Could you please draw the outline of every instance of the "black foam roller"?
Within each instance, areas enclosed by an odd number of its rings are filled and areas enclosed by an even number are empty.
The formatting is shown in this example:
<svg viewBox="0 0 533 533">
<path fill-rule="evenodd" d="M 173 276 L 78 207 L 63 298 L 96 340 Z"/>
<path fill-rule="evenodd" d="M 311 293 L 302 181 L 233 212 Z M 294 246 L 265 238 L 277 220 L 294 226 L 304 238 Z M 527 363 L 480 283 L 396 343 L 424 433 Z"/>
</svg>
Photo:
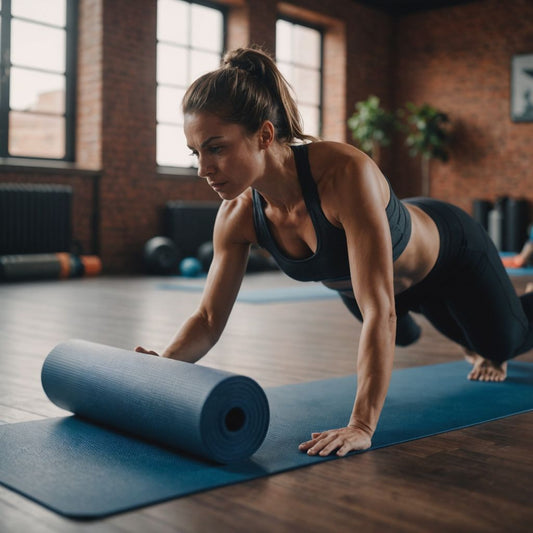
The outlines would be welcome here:
<svg viewBox="0 0 533 533">
<path fill-rule="evenodd" d="M 522 248 L 524 243 L 527 238 L 528 214 L 528 205 L 526 200 L 509 198 L 505 207 L 505 237 L 504 241 L 506 246 L 506 251 L 519 252 Z"/>
<path fill-rule="evenodd" d="M 494 205 L 490 201 L 479 199 L 475 199 L 473 202 L 473 218 L 483 226 L 488 231 L 488 216 Z"/>
<path fill-rule="evenodd" d="M 56 254 L 30 254 L 26 255 L 8 255 L 0 256 L 0 278 L 7 281 L 12 280 L 43 279 L 56 279 L 60 277 L 61 269 L 61 263 Z"/>
</svg>

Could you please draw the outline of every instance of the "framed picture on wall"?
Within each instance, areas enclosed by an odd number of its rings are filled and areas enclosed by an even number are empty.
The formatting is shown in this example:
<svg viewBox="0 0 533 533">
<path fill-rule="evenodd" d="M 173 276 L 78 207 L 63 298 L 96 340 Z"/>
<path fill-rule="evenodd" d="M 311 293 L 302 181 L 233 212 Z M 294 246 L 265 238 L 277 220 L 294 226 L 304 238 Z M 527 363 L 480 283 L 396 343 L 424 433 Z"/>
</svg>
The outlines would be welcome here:
<svg viewBox="0 0 533 533">
<path fill-rule="evenodd" d="M 522 54 L 513 56 L 511 66 L 511 117 L 514 122 L 533 122 L 533 53 L 530 54 Z"/>
</svg>

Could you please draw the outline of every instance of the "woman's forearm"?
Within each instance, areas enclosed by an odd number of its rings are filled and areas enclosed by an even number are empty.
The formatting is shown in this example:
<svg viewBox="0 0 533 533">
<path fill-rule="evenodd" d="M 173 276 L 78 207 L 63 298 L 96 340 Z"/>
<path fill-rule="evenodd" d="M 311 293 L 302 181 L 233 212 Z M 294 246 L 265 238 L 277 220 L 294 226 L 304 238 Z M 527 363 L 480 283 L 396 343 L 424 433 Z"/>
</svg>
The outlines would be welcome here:
<svg viewBox="0 0 533 533">
<path fill-rule="evenodd" d="M 197 310 L 181 327 L 164 351 L 161 356 L 187 362 L 194 363 L 203 357 L 217 342 L 220 334 L 205 315 Z"/>
<path fill-rule="evenodd" d="M 387 393 L 393 366 L 396 326 L 396 319 L 394 315 L 382 317 L 366 317 L 361 336 L 359 346 L 357 368 L 357 393 L 349 424 L 363 430 L 372 435 L 376 428 Z"/>
</svg>

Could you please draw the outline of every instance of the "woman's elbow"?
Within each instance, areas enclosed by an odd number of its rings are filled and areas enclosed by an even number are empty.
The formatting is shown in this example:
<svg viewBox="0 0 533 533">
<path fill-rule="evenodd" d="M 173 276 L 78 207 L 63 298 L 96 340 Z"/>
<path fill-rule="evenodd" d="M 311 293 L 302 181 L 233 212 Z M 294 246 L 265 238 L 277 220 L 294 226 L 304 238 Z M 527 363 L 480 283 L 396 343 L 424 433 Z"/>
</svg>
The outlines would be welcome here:
<svg viewBox="0 0 533 533">
<path fill-rule="evenodd" d="M 195 314 L 196 321 L 200 326 L 204 333 L 206 339 L 212 348 L 219 340 L 223 332 L 225 324 L 220 323 L 214 315 L 210 314 L 207 310 L 200 308 Z"/>
<path fill-rule="evenodd" d="M 379 331 L 381 336 L 385 333 L 390 335 L 392 340 L 396 337 L 397 319 L 396 311 L 394 306 L 383 306 L 381 307 L 376 307 L 366 310 L 365 309 L 363 324 L 365 324 L 371 328 Z"/>
<path fill-rule="evenodd" d="M 381 319 L 382 327 L 385 328 L 395 336 L 397 324 L 397 317 L 395 307 L 388 309 L 384 310 L 380 313 Z"/>
<path fill-rule="evenodd" d="M 378 322 L 383 325 L 384 324 L 396 325 L 397 318 L 395 305 L 386 303 L 388 304 L 368 306 L 366 309 L 361 309 L 364 321 L 367 322 Z"/>
</svg>

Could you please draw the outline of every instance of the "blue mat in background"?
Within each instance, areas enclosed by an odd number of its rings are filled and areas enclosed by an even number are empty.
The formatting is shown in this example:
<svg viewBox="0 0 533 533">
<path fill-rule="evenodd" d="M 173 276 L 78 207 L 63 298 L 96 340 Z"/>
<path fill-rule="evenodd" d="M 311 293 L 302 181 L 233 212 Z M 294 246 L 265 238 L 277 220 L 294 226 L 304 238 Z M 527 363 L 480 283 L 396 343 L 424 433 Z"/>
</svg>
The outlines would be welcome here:
<svg viewBox="0 0 533 533">
<path fill-rule="evenodd" d="M 313 300 L 318 300 L 335 299 L 339 297 L 337 291 L 332 290 L 319 283 L 302 283 L 301 286 L 293 286 L 258 289 L 248 289 L 242 288 L 238 294 L 237 301 L 242 303 L 263 304 L 289 302 L 299 302 Z M 195 282 L 179 281 L 177 282 L 162 282 L 157 284 L 157 289 L 185 292 L 201 293 L 204 288 L 204 282 Z M 533 277 L 533 267 L 523 267 L 525 268 L 514 269 L 508 268 L 506 269 L 509 276 L 529 276 Z M 501 252 L 501 256 L 512 255 L 516 255 L 515 253 Z"/>
<path fill-rule="evenodd" d="M 271 414 L 269 431 L 261 447 L 247 460 L 231 465 L 217 464 L 92 424 L 75 416 L 4 425 L 0 427 L 0 482 L 26 496 L 59 513 L 76 518 L 96 518 L 207 490 L 333 459 L 310 457 L 298 451 L 298 444 L 309 438 L 311 432 L 345 426 L 352 408 L 356 381 L 355 376 L 344 377 L 266 389 Z M 533 410 L 533 363 L 510 362 L 508 381 L 501 383 L 469 382 L 466 377 L 470 365 L 462 361 L 395 371 L 379 425 L 374 437 L 372 450 Z M 351 460 L 345 467 L 357 469 L 357 460 Z M 132 395 L 132 405 L 143 400 Z"/>
<path fill-rule="evenodd" d="M 523 268 L 506 268 L 506 270 L 509 276 L 532 276 L 533 278 L 533 267 L 525 267 Z"/>
<path fill-rule="evenodd" d="M 322 299 L 334 299 L 339 297 L 337 292 L 326 287 L 319 283 L 306 283 L 301 286 L 283 287 L 259 289 L 241 289 L 236 300 L 239 302 L 259 304 L 285 302 L 293 302 Z M 161 290 L 170 290 L 186 292 L 203 292 L 204 284 L 169 283 L 158 283 L 157 288 Z"/>
</svg>

